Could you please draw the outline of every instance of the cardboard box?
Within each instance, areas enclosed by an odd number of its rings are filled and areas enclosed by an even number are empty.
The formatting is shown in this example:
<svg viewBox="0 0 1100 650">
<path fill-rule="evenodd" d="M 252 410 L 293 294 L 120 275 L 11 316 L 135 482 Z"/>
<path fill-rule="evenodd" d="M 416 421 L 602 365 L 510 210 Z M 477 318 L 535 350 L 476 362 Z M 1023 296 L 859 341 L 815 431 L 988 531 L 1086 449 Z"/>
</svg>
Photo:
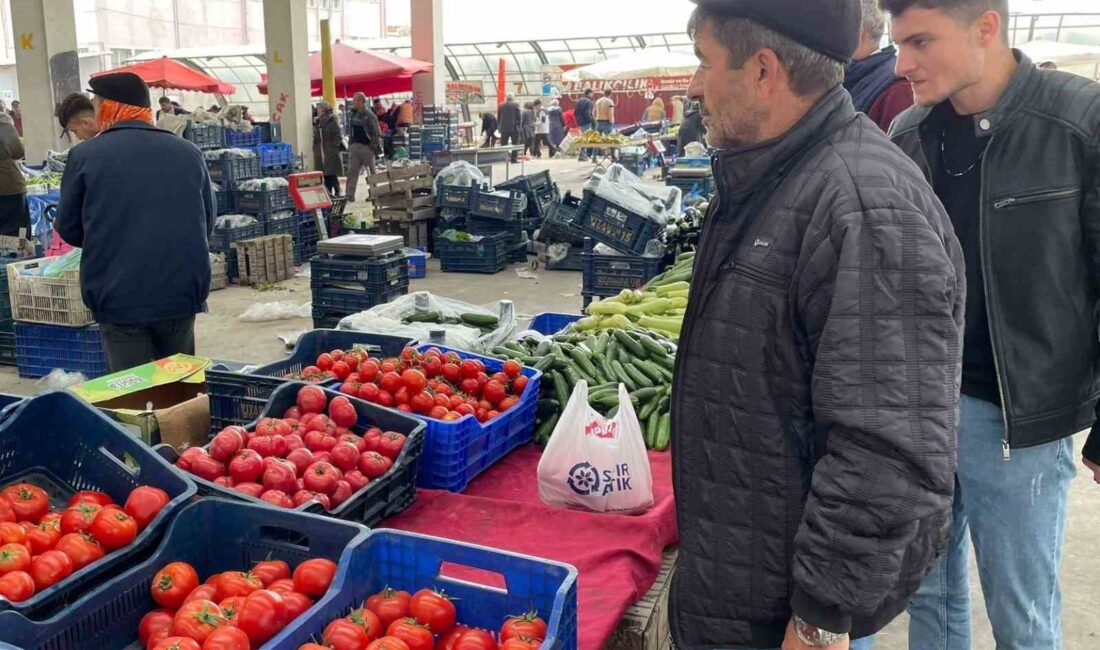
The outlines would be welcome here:
<svg viewBox="0 0 1100 650">
<path fill-rule="evenodd" d="M 110 417 L 133 431 L 147 444 L 154 445 L 164 442 L 179 448 L 190 445 L 205 444 L 210 426 L 209 402 L 205 393 L 205 369 L 211 365 L 212 360 L 186 355 L 175 355 L 168 358 L 106 376 L 72 387 L 74 393 L 102 410 Z"/>
<path fill-rule="evenodd" d="M 653 586 L 645 596 L 625 613 L 618 627 L 606 644 L 605 650 L 665 650 L 669 648 L 668 601 L 672 577 L 678 552 L 677 548 L 670 548 L 665 551 L 661 568 Z"/>
</svg>

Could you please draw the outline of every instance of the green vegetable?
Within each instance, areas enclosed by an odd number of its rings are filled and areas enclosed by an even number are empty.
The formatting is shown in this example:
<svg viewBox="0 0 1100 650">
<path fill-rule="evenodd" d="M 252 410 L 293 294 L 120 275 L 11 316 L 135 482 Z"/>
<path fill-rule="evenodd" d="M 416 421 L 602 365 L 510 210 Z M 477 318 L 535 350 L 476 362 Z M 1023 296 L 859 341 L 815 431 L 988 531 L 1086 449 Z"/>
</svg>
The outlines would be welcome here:
<svg viewBox="0 0 1100 650">
<path fill-rule="evenodd" d="M 534 437 L 534 441 L 536 444 L 545 445 L 550 439 L 552 435 L 560 416 L 559 414 L 556 414 L 543 422 L 536 430 Z"/>
<path fill-rule="evenodd" d="M 590 315 L 599 315 L 603 316 L 624 315 L 627 313 L 628 307 L 622 303 L 616 302 L 599 301 L 590 304 L 587 310 Z"/>
<path fill-rule="evenodd" d="M 668 356 L 668 351 L 650 336 L 643 334 L 638 336 L 638 342 L 645 350 L 650 357 L 657 358 L 663 358 Z"/>
<path fill-rule="evenodd" d="M 552 371 L 550 374 L 558 402 L 563 405 L 567 404 L 570 396 L 570 391 L 567 385 L 567 381 L 563 374 L 557 371 Z"/>
<path fill-rule="evenodd" d="M 605 329 L 616 330 L 629 328 L 632 324 L 629 318 L 623 315 L 615 315 L 604 318 L 600 323 L 598 327 L 601 329 Z"/>
<path fill-rule="evenodd" d="M 635 367 L 635 364 L 627 364 L 623 366 L 625 371 L 639 388 L 650 388 L 653 386 L 653 382 L 642 372 Z"/>
<path fill-rule="evenodd" d="M 499 318 L 488 315 L 473 313 L 460 314 L 461 321 L 465 323 L 476 327 L 495 328 L 499 325 Z"/>
<path fill-rule="evenodd" d="M 624 331 L 617 330 L 613 332 L 616 340 L 636 358 L 645 358 L 646 354 L 645 350 L 640 343 Z M 643 318 L 657 318 L 647 316 Z"/>
<path fill-rule="evenodd" d="M 402 321 L 406 323 L 433 323 L 437 324 L 442 323 L 442 315 L 438 312 L 427 312 L 423 313 L 417 314 L 416 313 L 408 315 L 402 318 Z"/>
<path fill-rule="evenodd" d="M 670 446 L 670 413 L 665 413 L 661 415 L 658 426 L 658 430 L 653 448 L 659 451 L 664 451 Z"/>
</svg>

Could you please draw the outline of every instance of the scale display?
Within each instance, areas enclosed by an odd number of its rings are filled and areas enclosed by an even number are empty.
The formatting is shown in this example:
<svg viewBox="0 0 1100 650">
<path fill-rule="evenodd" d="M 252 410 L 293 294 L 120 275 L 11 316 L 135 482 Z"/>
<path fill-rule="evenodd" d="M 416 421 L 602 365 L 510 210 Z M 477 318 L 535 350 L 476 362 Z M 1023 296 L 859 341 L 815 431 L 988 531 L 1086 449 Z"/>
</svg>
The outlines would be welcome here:
<svg viewBox="0 0 1100 650">
<path fill-rule="evenodd" d="M 323 174 L 318 171 L 292 174 L 288 176 L 290 194 L 298 210 L 303 211 L 311 211 L 332 207 L 332 201 L 323 183 Z"/>
</svg>

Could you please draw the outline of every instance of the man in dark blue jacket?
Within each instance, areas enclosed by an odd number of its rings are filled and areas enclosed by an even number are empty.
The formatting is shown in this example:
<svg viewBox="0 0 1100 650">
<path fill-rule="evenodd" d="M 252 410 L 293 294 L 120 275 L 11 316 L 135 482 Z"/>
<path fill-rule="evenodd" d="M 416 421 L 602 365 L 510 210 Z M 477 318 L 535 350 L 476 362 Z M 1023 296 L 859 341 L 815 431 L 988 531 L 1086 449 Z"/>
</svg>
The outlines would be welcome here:
<svg viewBox="0 0 1100 650">
<path fill-rule="evenodd" d="M 130 72 L 94 77 L 90 83 L 101 134 L 71 151 L 63 178 L 56 230 L 67 243 L 82 248 L 81 277 L 83 299 L 100 325 L 112 373 L 179 353 L 194 354 L 194 315 L 203 310 L 211 282 L 207 245 L 216 214 L 210 178 L 201 152 L 190 142 L 154 127 L 147 85 Z"/>
<path fill-rule="evenodd" d="M 593 115 L 594 102 L 591 98 L 592 92 L 591 88 L 585 88 L 582 97 L 578 99 L 575 105 L 575 117 L 578 126 L 582 133 L 595 129 L 596 124 Z M 594 152 L 589 149 L 582 149 L 579 159 L 582 161 L 587 160 L 590 156 L 594 156 Z"/>
</svg>

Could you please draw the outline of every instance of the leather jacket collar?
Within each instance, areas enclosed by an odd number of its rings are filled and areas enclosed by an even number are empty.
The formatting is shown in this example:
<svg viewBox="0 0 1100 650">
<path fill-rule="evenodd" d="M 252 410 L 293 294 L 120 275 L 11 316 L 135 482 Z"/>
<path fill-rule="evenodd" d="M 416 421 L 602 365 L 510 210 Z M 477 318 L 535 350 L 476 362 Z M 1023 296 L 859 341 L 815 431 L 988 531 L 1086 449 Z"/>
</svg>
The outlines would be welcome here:
<svg viewBox="0 0 1100 650">
<path fill-rule="evenodd" d="M 1023 52 L 1014 49 L 1013 52 L 1018 62 L 1018 67 L 1012 79 L 1002 95 L 992 109 L 972 115 L 976 137 L 986 137 L 995 133 L 1005 125 L 1009 123 L 1018 110 L 1023 107 L 1032 87 L 1032 81 L 1039 73 L 1033 63 Z M 932 132 L 938 133 L 944 117 L 951 112 L 952 108 L 948 99 L 932 108 L 921 124 L 922 135 Z"/>
</svg>

